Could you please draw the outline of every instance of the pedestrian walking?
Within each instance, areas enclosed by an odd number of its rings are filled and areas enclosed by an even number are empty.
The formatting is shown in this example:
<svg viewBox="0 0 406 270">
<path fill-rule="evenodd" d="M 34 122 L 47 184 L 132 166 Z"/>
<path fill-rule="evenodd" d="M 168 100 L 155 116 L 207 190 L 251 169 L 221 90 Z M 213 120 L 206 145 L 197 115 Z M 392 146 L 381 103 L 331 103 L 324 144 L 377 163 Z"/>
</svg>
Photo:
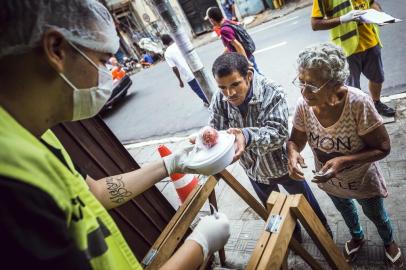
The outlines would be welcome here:
<svg viewBox="0 0 406 270">
<path fill-rule="evenodd" d="M 350 74 L 348 78 L 347 85 L 352 86 L 359 89 L 361 72 L 369 81 L 368 85 L 370 94 L 374 102 L 375 107 L 379 113 L 384 116 L 391 117 L 395 115 L 395 110 L 380 101 L 382 86 L 384 79 L 384 74 L 381 50 L 382 46 L 379 35 L 379 27 L 375 24 L 368 24 L 363 22 L 361 16 L 365 10 L 372 8 L 381 11 L 381 8 L 378 2 L 373 0 L 313 0 L 313 6 L 311 22 L 313 30 L 330 30 L 331 41 L 344 49 L 349 65 Z"/>
<path fill-rule="evenodd" d="M 302 97 L 298 102 L 294 116 L 292 132 L 288 143 L 289 171 L 292 178 L 297 179 L 303 178 L 303 173 L 300 167 L 304 166 L 304 160 L 300 153 L 308 142 L 313 152 L 316 171 L 314 181 L 331 199 L 333 203 L 342 216 L 352 236 L 345 244 L 343 252 L 347 262 L 354 261 L 362 246 L 365 242 L 363 230 L 360 224 L 354 199 L 360 204 L 364 213 L 375 225 L 384 244 L 386 258 L 391 265 L 401 267 L 404 263 L 400 248 L 394 241 L 393 229 L 390 219 L 384 206 L 384 200 L 388 195 L 385 180 L 379 168 L 378 160 L 382 159 L 390 153 L 390 141 L 381 116 L 377 112 L 371 98 L 357 88 L 345 85 L 346 80 L 350 73 L 344 52 L 341 48 L 329 43 L 309 47 L 303 50 L 298 57 L 298 75 L 294 82 L 301 92 Z"/>
<path fill-rule="evenodd" d="M 163 44 L 166 48 L 164 55 L 167 64 L 171 67 L 173 72 L 177 78 L 179 82 L 179 86 L 184 89 L 184 84 L 183 80 L 185 80 L 198 97 L 203 101 L 203 105 L 207 107 L 209 106 L 209 102 L 206 97 L 198 82 L 194 76 L 176 43 L 173 40 L 170 35 L 166 34 L 162 34 L 161 39 Z"/>
<path fill-rule="evenodd" d="M 279 191 L 279 184 L 291 194 L 303 194 L 328 232 L 332 235 L 329 225 L 318 203 L 304 177 L 297 181 L 289 177 L 285 143 L 288 137 L 288 109 L 284 91 L 280 85 L 264 77 L 251 68 L 246 58 L 237 53 L 228 53 L 222 55 L 215 60 L 212 69 L 213 74 L 220 90 L 215 95 L 209 109 L 209 125 L 218 130 L 227 130 L 231 133 L 235 134 L 237 143 L 236 156 L 247 175 L 256 193 L 264 206 L 272 191 Z M 301 243 L 300 225 L 296 225 L 294 236 Z"/>
<path fill-rule="evenodd" d="M 225 48 L 224 52 L 236 52 L 242 55 L 247 58 L 248 62 L 253 66 L 257 73 L 260 73 L 257 66 L 255 58 L 253 54 L 256 48 L 255 44 L 251 37 L 243 27 L 237 22 L 226 19 L 223 15 L 221 11 L 218 7 L 211 7 L 207 9 L 205 19 L 208 19 L 213 26 L 214 27 L 220 27 L 220 37 L 222 41 Z"/>
<path fill-rule="evenodd" d="M 238 21 L 236 14 L 236 5 L 234 0 L 221 0 L 221 5 L 223 9 L 225 15 L 228 20 Z"/>
<path fill-rule="evenodd" d="M 187 167 L 185 160 L 192 148 L 186 148 L 161 160 L 146 165 L 135 171 L 95 180 L 78 172 L 64 147 L 50 129 L 59 123 L 90 118 L 100 111 L 113 91 L 112 76 L 105 66 L 109 59 L 119 48 L 119 39 L 113 19 L 106 8 L 96 0 L 1 0 L 0 5 L 0 150 L 0 223 L 2 251 L 0 255 L 2 269 L 106 269 L 143 269 L 107 210 L 117 207 L 133 198 L 174 172 L 200 173 Z M 198 269 L 211 253 L 219 249 L 227 242 L 229 235 L 229 224 L 226 215 L 205 216 L 186 240 L 161 269 Z"/>
</svg>

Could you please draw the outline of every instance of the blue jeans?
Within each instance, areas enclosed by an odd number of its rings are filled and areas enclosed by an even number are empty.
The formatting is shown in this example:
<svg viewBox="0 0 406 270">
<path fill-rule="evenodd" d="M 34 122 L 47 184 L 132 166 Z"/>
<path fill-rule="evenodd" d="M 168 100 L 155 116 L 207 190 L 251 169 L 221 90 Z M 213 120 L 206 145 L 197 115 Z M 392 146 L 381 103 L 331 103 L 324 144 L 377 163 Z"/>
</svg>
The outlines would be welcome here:
<svg viewBox="0 0 406 270">
<path fill-rule="evenodd" d="M 263 75 L 258 69 L 255 59 L 255 58 L 252 54 L 249 58 L 249 60 L 253 63 L 253 67 L 258 74 Z"/>
<path fill-rule="evenodd" d="M 196 79 L 194 79 L 188 82 L 188 83 L 191 88 L 199 97 L 205 103 L 209 104 L 209 103 L 200 86 Z"/>
<path fill-rule="evenodd" d="M 379 197 L 372 197 L 374 198 L 361 199 L 357 199 L 357 201 L 361 206 L 364 213 L 376 226 L 379 234 L 385 245 L 390 244 L 393 240 L 393 232 L 390 220 L 384 207 L 383 198 Z M 337 209 L 341 214 L 353 238 L 357 239 L 361 239 L 364 235 L 359 220 L 356 207 L 353 199 L 349 199 L 336 197 L 328 194 L 332 200 Z"/>
<path fill-rule="evenodd" d="M 303 194 L 306 199 L 328 232 L 331 234 L 331 230 L 328 224 L 327 220 L 318 203 L 312 191 L 309 186 L 305 180 L 299 181 L 290 178 L 288 174 L 287 174 L 279 178 L 272 179 L 270 185 L 256 182 L 250 179 L 252 185 L 256 193 L 264 206 L 266 206 L 266 202 L 270 194 L 274 191 L 280 192 L 278 184 L 282 185 L 285 190 L 290 194 Z M 294 235 L 300 234 L 300 227 L 298 223 L 296 224 Z"/>
</svg>

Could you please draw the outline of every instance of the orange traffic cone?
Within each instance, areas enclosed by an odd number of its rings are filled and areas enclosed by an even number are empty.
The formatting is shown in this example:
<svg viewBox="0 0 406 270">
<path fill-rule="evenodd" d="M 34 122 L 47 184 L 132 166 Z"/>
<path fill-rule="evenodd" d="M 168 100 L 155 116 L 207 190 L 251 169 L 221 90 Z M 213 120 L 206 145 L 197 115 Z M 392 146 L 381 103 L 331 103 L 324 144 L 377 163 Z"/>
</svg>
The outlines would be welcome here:
<svg viewBox="0 0 406 270">
<path fill-rule="evenodd" d="M 197 184 L 198 186 L 198 181 L 197 177 L 191 174 L 187 174 L 175 173 L 170 175 L 170 179 L 171 178 L 180 199 L 181 203 L 183 203 L 186 199 L 190 192 L 194 189 Z M 160 145 L 158 148 L 159 153 L 161 157 L 164 157 L 169 155 L 173 153 L 164 145 Z"/>
</svg>

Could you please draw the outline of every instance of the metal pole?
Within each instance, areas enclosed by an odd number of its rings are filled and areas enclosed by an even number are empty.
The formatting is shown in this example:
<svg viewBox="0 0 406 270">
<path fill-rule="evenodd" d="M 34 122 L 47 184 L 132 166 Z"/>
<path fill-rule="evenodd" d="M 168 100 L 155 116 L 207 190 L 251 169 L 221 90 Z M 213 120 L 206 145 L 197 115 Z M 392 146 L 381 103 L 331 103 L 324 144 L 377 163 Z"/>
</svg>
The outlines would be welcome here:
<svg viewBox="0 0 406 270">
<path fill-rule="evenodd" d="M 173 9 L 167 0 L 149 0 L 154 7 L 169 30 L 172 37 L 176 43 L 202 89 L 205 95 L 210 102 L 212 97 L 216 90 L 216 87 L 212 79 L 212 76 L 208 74 L 203 65 L 193 45 L 189 39 L 184 29 L 180 23 Z"/>
</svg>

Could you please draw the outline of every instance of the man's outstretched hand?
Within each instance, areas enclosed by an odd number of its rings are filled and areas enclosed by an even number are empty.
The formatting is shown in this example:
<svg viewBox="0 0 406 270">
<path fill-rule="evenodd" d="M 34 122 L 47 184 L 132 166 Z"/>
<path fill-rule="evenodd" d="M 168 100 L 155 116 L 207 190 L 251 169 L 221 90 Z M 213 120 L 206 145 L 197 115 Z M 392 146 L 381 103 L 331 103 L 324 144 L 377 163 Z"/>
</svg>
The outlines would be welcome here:
<svg viewBox="0 0 406 270">
<path fill-rule="evenodd" d="M 246 145 L 246 139 L 241 129 L 237 128 L 231 128 L 227 130 L 227 133 L 236 135 L 235 136 L 235 140 L 234 144 L 235 150 L 235 154 L 232 162 L 234 163 L 235 161 L 239 160 L 242 154 L 244 153 Z"/>
</svg>

